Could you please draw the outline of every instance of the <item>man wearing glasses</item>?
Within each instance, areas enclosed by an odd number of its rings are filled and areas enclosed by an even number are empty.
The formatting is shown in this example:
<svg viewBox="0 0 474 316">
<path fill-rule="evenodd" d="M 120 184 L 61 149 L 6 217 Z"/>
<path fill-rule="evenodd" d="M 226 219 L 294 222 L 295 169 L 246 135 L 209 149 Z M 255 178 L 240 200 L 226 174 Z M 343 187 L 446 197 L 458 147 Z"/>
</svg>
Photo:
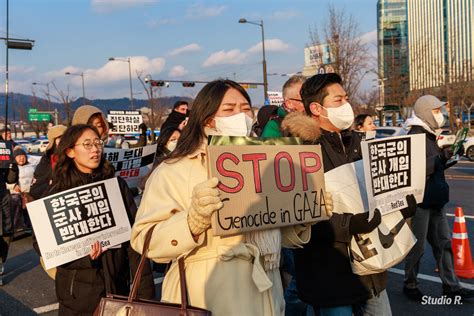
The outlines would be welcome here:
<svg viewBox="0 0 474 316">
<path fill-rule="evenodd" d="M 283 86 L 282 92 L 284 100 L 282 106 L 278 108 L 273 118 L 271 118 L 265 126 L 262 133 L 261 137 L 281 137 L 283 136 L 280 129 L 281 123 L 283 119 L 288 113 L 297 111 L 298 112 L 303 112 L 305 111 L 303 103 L 300 95 L 300 91 L 302 86 L 305 81 L 305 77 L 300 75 L 294 75 L 287 80 Z"/>
</svg>

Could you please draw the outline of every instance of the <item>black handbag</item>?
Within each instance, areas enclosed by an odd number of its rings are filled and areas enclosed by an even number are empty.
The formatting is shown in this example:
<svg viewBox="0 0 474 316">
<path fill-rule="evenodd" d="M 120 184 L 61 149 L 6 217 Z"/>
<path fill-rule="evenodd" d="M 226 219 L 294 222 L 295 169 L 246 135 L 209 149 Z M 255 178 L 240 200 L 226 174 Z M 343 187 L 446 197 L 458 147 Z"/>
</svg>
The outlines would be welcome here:
<svg viewBox="0 0 474 316">
<path fill-rule="evenodd" d="M 111 316 L 122 315 L 126 316 L 141 315 L 176 316 L 211 316 L 211 312 L 205 309 L 193 307 L 188 304 L 187 290 L 184 263 L 184 259 L 180 258 L 178 262 L 180 278 L 181 298 L 181 304 L 167 303 L 149 300 L 144 300 L 137 298 L 137 294 L 140 283 L 142 272 L 147 260 L 147 255 L 151 238 L 155 224 L 147 232 L 143 249 L 143 253 L 137 271 L 135 275 L 129 297 L 117 295 L 109 295 L 101 300 L 94 313 L 94 316 Z"/>
</svg>

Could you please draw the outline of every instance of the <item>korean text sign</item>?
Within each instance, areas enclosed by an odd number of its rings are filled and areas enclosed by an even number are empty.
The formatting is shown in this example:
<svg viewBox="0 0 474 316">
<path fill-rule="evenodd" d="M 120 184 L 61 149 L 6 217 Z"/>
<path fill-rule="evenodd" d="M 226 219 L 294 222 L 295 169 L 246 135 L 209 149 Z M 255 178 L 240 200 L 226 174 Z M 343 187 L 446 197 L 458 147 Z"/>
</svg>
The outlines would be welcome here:
<svg viewBox="0 0 474 316">
<path fill-rule="evenodd" d="M 113 128 L 109 132 L 109 134 L 127 134 L 138 133 L 140 132 L 139 127 L 140 124 L 143 123 L 143 118 L 140 111 L 120 111 L 108 110 L 107 121 L 113 124 Z"/>
<path fill-rule="evenodd" d="M 379 139 L 363 142 L 361 143 L 364 165 L 365 179 L 367 186 L 367 192 L 370 210 L 377 208 L 381 211 L 382 215 L 396 211 L 406 207 L 406 195 L 413 194 L 418 202 L 422 201 L 424 193 L 426 169 L 425 146 L 425 135 L 409 135 Z"/>
<path fill-rule="evenodd" d="M 12 158 L 13 151 L 11 147 L 10 143 L 6 143 L 5 141 L 0 141 L 0 168 L 8 168 Z"/>
<path fill-rule="evenodd" d="M 272 146 L 266 145 L 245 145 L 241 146 L 208 146 L 210 170 L 211 175 L 220 179 L 219 188 L 224 207 L 214 214 L 212 220 L 213 231 L 215 235 L 230 235 L 249 231 L 266 229 L 318 221 L 327 219 L 324 196 L 324 177 L 320 145 L 286 145 Z"/>
<path fill-rule="evenodd" d="M 103 248 L 108 248 L 130 240 L 131 229 L 129 219 L 124 204 L 117 179 L 113 178 L 108 180 L 97 182 L 61 192 L 27 204 L 28 211 L 39 245 L 46 269 L 52 268 L 88 255 L 92 244 L 96 241 L 100 241 Z"/>
<path fill-rule="evenodd" d="M 156 144 L 143 147 L 128 149 L 104 148 L 104 156 L 114 167 L 116 172 L 115 175 L 124 178 L 124 179 L 130 187 L 137 187 L 142 178 L 148 174 L 152 169 L 155 157 L 157 145 Z"/>
</svg>

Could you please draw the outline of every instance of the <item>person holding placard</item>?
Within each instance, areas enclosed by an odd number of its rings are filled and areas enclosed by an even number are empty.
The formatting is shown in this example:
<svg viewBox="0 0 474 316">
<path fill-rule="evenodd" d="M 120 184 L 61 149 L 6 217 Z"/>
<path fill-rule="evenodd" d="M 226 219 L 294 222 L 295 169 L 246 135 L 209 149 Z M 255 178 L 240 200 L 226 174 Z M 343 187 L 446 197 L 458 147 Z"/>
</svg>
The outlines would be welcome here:
<svg viewBox="0 0 474 316">
<path fill-rule="evenodd" d="M 349 246 L 353 235 L 371 232 L 381 223 L 381 215 L 379 210 L 375 210 L 373 218 L 369 221 L 367 212 L 354 215 L 349 213 L 339 214 L 335 213 L 330 220 L 320 222 L 312 226 L 311 239 L 303 248 L 294 250 L 298 292 L 302 300 L 311 305 L 322 315 L 388 315 L 392 315 L 386 289 L 387 272 L 360 276 L 353 273 L 349 256 Z M 314 75 L 302 85 L 301 94 L 307 115 L 296 113 L 289 114 L 281 124 L 286 134 L 299 137 L 310 143 L 315 142 L 321 144 L 325 172 L 346 164 L 362 159 L 360 143 L 364 137 L 364 133 L 353 132 L 348 129 L 353 125 L 354 114 L 343 86 L 341 77 L 334 73 Z M 414 197 L 410 197 L 409 208 L 402 210 L 403 217 L 412 217 L 416 204 Z M 308 138 L 308 131 L 321 128 L 321 135 L 319 139 Z"/>
<path fill-rule="evenodd" d="M 89 256 L 58 266 L 55 279 L 56 291 L 59 304 L 59 315 L 92 315 L 101 298 L 109 294 L 128 295 L 132 278 L 130 271 L 136 272 L 140 257 L 130 246 L 128 242 L 106 250 L 97 242 L 91 245 L 92 249 Z M 76 187 L 114 177 L 114 170 L 102 154 L 103 148 L 103 142 L 97 129 L 91 125 L 78 124 L 67 129 L 61 139 L 58 150 L 58 160 L 54 168 L 52 185 L 49 195 Z M 130 223 L 133 224 L 136 211 L 136 206 L 131 193 L 125 181 L 119 177 L 118 180 L 122 196 L 128 215 Z M 139 290 L 139 297 L 149 299 L 154 298 L 154 286 L 153 279 L 149 265 L 146 264 Z"/>
<path fill-rule="evenodd" d="M 189 303 L 193 306 L 208 309 L 215 315 L 283 315 L 285 306 L 279 268 L 281 246 L 300 246 L 309 240 L 309 226 L 298 225 L 222 237 L 213 235 L 211 227 L 211 214 L 223 207 L 218 188 L 218 178 L 209 178 L 207 147 L 207 135 L 247 136 L 251 133 L 252 119 L 251 101 L 246 91 L 236 82 L 228 80 L 216 80 L 204 86 L 195 99 L 189 121 L 179 140 L 176 148 L 170 156 L 154 170 L 146 184 L 144 195 L 132 231 L 131 244 L 138 252 L 142 252 L 146 233 L 155 224 L 149 251 L 147 256 L 158 263 L 173 262 L 163 282 L 162 301 L 180 303 L 179 271 L 176 258 L 184 257 L 188 287 Z"/>
</svg>

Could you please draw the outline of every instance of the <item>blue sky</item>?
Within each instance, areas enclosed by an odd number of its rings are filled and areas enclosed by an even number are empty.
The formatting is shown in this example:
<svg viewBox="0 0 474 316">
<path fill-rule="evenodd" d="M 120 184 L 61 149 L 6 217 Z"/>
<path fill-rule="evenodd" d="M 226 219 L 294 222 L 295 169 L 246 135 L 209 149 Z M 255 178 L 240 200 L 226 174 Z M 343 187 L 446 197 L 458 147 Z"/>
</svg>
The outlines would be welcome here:
<svg viewBox="0 0 474 316">
<path fill-rule="evenodd" d="M 109 62 L 108 57 L 131 58 L 133 87 L 136 98 L 146 98 L 144 90 L 137 78 L 137 71 L 144 76 L 149 74 L 155 79 L 194 80 L 210 80 L 220 77 L 226 77 L 240 81 L 261 81 L 261 35 L 259 26 L 238 23 L 239 18 L 264 21 L 266 54 L 268 73 L 293 73 L 302 70 L 304 59 L 304 48 L 309 42 L 309 28 L 322 23 L 326 19 L 328 4 L 344 9 L 355 17 L 359 24 L 359 31 L 375 50 L 376 10 L 376 0 L 295 0 L 291 1 L 267 0 L 200 1 L 168 0 L 10 0 L 9 18 L 10 37 L 28 38 L 36 41 L 33 51 L 9 50 L 10 91 L 31 94 L 34 87 L 38 96 L 44 96 L 44 86 L 32 86 L 32 82 L 44 83 L 54 81 L 61 90 L 66 91 L 69 84 L 71 98 L 82 97 L 81 77 L 77 76 L 64 76 L 65 71 L 84 74 L 86 98 L 101 98 L 130 97 L 128 63 L 117 61 Z M 171 84 L 169 88 L 163 88 L 158 92 L 164 96 L 177 95 L 194 96 L 203 85 L 198 85 L 194 88 L 184 88 L 177 84 Z M 286 78 L 281 76 L 269 76 L 269 90 L 279 90 Z M 0 12 L 0 36 L 4 37 L 6 29 L 5 19 L 6 1 L 2 1 Z M 263 89 L 249 89 L 254 105 L 263 103 Z M 5 72 L 5 48 L 0 53 L 1 74 Z M 371 87 L 369 78 L 364 86 Z"/>
</svg>

